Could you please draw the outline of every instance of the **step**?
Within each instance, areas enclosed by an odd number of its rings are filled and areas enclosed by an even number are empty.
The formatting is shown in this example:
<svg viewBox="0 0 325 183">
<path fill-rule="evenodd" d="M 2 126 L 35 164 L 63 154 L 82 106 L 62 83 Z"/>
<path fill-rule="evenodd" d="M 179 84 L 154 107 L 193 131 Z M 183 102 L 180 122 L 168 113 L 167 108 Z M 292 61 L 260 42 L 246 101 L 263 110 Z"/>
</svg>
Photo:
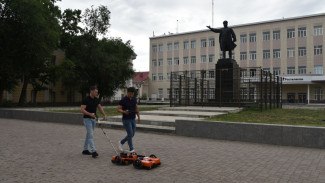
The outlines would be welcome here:
<svg viewBox="0 0 325 183">
<path fill-rule="evenodd" d="M 192 111 L 209 112 L 219 112 L 234 113 L 239 112 L 243 110 L 243 108 L 233 107 L 210 107 L 192 106 L 185 106 L 183 107 L 166 107 L 160 108 L 157 110 L 168 111 Z"/>
<path fill-rule="evenodd" d="M 136 130 L 142 131 L 153 132 L 166 133 L 171 134 L 175 134 L 175 127 L 162 126 L 152 125 L 137 124 L 136 126 Z M 121 123 L 106 121 L 101 121 L 101 123 L 100 123 L 103 128 L 109 128 L 124 129 L 123 124 Z"/>
<path fill-rule="evenodd" d="M 148 125 L 152 125 L 167 126 L 174 127 L 175 125 L 175 120 L 190 120 L 194 118 L 183 117 L 177 116 L 169 116 L 151 115 L 142 115 L 140 116 L 141 122 L 141 124 Z M 122 116 L 112 116 L 114 117 L 109 117 L 109 121 L 114 122 L 121 122 L 122 124 Z"/>
<path fill-rule="evenodd" d="M 157 110 L 153 111 L 146 111 L 140 112 L 142 116 L 147 115 L 165 116 L 177 116 L 181 117 L 196 118 L 205 118 L 212 117 L 220 115 L 226 114 L 226 112 L 207 112 L 189 111 L 168 111 L 160 110 Z"/>
</svg>

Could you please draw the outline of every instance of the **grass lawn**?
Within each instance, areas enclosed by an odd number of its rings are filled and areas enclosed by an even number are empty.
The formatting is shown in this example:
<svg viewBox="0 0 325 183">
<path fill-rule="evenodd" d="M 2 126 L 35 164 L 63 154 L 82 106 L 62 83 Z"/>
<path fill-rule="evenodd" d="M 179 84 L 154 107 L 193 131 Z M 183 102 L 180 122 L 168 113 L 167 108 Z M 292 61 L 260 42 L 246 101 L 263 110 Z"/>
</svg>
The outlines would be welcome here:
<svg viewBox="0 0 325 183">
<path fill-rule="evenodd" d="M 117 107 L 111 108 L 106 108 L 104 107 L 105 114 L 109 117 L 110 116 L 115 116 L 122 115 L 122 114 L 117 112 Z M 145 111 L 158 110 L 156 109 L 161 108 L 161 106 L 157 107 L 139 107 L 140 113 L 141 115 L 141 111 Z M 52 110 L 52 112 L 62 112 L 77 113 L 81 113 L 81 111 L 79 110 Z M 99 112 L 99 111 L 98 109 L 97 111 L 97 115 L 100 117 L 104 116 Z"/>
<path fill-rule="evenodd" d="M 250 108 L 238 113 L 231 113 L 211 118 L 207 118 L 206 120 L 215 121 L 222 121 L 241 122 L 256 123 L 279 124 L 295 125 L 312 126 L 318 126 L 325 127 L 325 112 L 324 108 L 320 110 L 302 109 L 281 109 L 263 110 L 263 112 L 256 108 Z"/>
</svg>

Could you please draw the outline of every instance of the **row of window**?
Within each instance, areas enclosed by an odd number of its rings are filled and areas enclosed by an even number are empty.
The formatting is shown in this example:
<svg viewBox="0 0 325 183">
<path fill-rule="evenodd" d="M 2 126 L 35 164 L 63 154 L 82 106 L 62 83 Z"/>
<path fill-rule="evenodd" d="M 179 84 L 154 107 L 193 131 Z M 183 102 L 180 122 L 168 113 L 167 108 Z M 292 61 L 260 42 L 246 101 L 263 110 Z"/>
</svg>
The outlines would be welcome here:
<svg viewBox="0 0 325 183">
<path fill-rule="evenodd" d="M 211 62 L 215 62 L 215 55 L 211 54 L 212 55 L 201 55 L 200 62 L 201 63 Z M 183 57 L 183 64 L 185 65 L 190 63 L 192 64 L 196 64 L 196 56 L 193 56 L 189 57 Z M 179 65 L 181 60 L 177 57 L 175 57 L 173 62 L 172 58 L 168 58 L 167 61 L 167 65 Z M 314 46 L 314 55 L 322 55 L 323 51 L 323 46 L 321 45 L 317 45 L 319 46 Z M 299 47 L 298 50 L 298 57 L 302 57 L 307 55 L 307 51 L 306 47 Z M 295 48 L 287 48 L 287 58 L 296 57 Z M 152 66 L 154 67 L 159 66 L 163 66 L 163 59 L 158 59 L 158 63 L 156 59 L 155 59 L 153 60 L 152 61 Z M 273 53 L 272 58 L 280 58 L 281 56 L 281 50 L 279 49 L 273 49 Z M 263 50 L 263 59 L 270 59 L 271 57 L 271 50 Z M 257 55 L 256 51 L 250 51 L 249 54 L 249 60 L 255 60 L 257 59 Z M 240 60 L 247 60 L 247 52 L 240 52 Z M 222 53 L 220 53 L 219 58 L 222 58 Z M 235 54 L 233 54 L 232 57 L 235 58 Z"/>
<path fill-rule="evenodd" d="M 201 47 L 205 47 L 209 46 L 210 47 L 214 47 L 215 45 L 215 39 L 210 37 L 207 41 L 207 39 L 201 39 Z M 183 49 L 195 49 L 196 47 L 196 40 L 191 40 L 193 41 L 184 41 L 183 44 Z M 174 44 L 170 43 L 167 44 L 167 50 L 170 51 L 175 50 L 179 50 L 180 46 L 180 42 L 175 42 Z M 323 28 L 320 24 L 320 26 L 314 26 L 314 36 L 324 35 L 323 34 Z M 298 28 L 298 37 L 306 37 L 307 35 L 307 28 L 305 27 L 300 27 L 302 28 Z M 287 29 L 287 38 L 295 38 L 296 36 L 296 32 L 294 28 L 292 29 Z M 278 40 L 281 38 L 281 34 L 280 30 L 276 30 L 272 32 L 273 40 Z M 160 51 L 158 52 L 163 52 L 164 50 L 163 48 L 163 44 L 159 44 L 158 47 L 155 45 L 152 46 L 152 51 L 155 52 Z M 269 31 L 265 31 L 267 32 L 263 32 L 263 41 L 267 41 L 271 39 L 271 32 Z M 256 42 L 257 38 L 256 33 L 253 33 L 249 34 L 249 42 Z M 240 37 L 240 43 L 246 43 L 247 41 L 247 34 L 241 34 Z"/>
<path fill-rule="evenodd" d="M 215 56 L 213 55 L 208 55 L 208 58 L 207 55 L 201 55 L 200 62 L 201 63 L 211 62 L 215 62 Z M 192 64 L 196 64 L 196 56 L 191 56 L 190 58 L 188 57 L 183 57 L 183 64 L 185 65 L 189 64 L 189 61 Z M 168 58 L 167 61 L 167 65 L 179 65 L 180 63 L 180 59 L 177 57 L 175 57 L 173 62 L 172 58 Z M 163 66 L 163 59 L 158 59 L 158 62 L 154 59 L 153 61 L 152 59 L 152 67 L 156 67 L 158 63 L 158 66 Z"/>
<path fill-rule="evenodd" d="M 317 45 L 319 46 L 314 46 L 314 55 L 322 55 L 323 51 L 323 46 L 321 45 Z M 307 55 L 307 51 L 306 47 L 299 47 L 298 50 L 298 56 L 301 57 L 302 57 Z M 295 57 L 296 53 L 295 48 L 287 48 L 287 56 L 288 58 Z M 281 56 L 281 50 L 279 49 L 273 49 L 273 54 L 272 58 L 280 58 Z M 271 50 L 263 50 L 263 59 L 270 59 L 271 57 Z M 256 60 L 256 51 L 250 51 L 249 54 L 249 60 Z M 240 52 L 240 60 L 247 60 L 247 52 Z"/>
<path fill-rule="evenodd" d="M 242 70 L 241 73 L 241 77 L 254 77 L 258 74 L 256 74 L 256 69 L 251 69 L 250 68 L 249 73 L 245 70 Z M 213 79 L 215 76 L 215 72 L 213 71 L 209 71 L 207 72 L 202 72 L 200 76 L 202 78 L 208 78 Z M 163 81 L 164 79 L 164 77 L 162 73 L 159 73 L 157 77 L 157 74 L 152 74 L 152 80 L 155 81 Z M 323 66 L 314 66 L 314 74 L 323 74 Z M 297 72 L 298 70 L 298 74 L 307 74 L 307 71 L 306 66 L 299 66 Z M 287 74 L 290 75 L 296 74 L 296 68 L 294 67 L 287 67 Z M 273 68 L 273 74 L 278 75 L 282 74 L 281 73 L 281 68 L 279 67 L 275 67 L 277 68 Z M 189 74 L 190 74 L 190 78 L 196 78 L 197 71 L 190 71 Z M 165 80 L 170 80 L 170 73 L 167 73 Z M 262 69 L 266 72 L 270 72 L 270 68 L 264 68 Z"/>
</svg>

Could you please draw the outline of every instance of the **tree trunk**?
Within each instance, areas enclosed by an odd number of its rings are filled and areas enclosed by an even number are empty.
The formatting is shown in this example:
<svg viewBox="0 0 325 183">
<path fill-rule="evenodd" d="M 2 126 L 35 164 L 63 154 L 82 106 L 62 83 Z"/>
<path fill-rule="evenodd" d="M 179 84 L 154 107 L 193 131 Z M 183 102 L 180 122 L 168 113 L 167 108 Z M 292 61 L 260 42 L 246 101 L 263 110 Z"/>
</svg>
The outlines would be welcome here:
<svg viewBox="0 0 325 183">
<path fill-rule="evenodd" d="M 20 98 L 19 101 L 19 105 L 23 105 L 27 103 L 27 89 L 28 81 L 29 79 L 25 77 L 24 80 L 23 86 L 21 92 Z"/>
</svg>

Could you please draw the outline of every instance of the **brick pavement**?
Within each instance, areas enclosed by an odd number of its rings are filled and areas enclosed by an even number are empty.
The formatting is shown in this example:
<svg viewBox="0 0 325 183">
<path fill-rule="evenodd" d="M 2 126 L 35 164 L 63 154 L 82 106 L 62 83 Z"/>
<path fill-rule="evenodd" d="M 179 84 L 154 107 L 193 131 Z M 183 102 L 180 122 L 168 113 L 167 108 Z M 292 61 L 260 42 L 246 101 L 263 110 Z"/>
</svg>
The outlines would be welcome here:
<svg viewBox="0 0 325 183">
<path fill-rule="evenodd" d="M 162 163 L 160 167 L 150 170 L 136 170 L 131 166 L 117 166 L 109 162 L 114 152 L 105 137 L 98 128 L 95 132 L 95 144 L 100 157 L 96 159 L 81 154 L 85 133 L 84 126 L 35 122 L 0 118 L 0 137 L 1 141 L 0 148 L 0 182 L 169 182 L 299 182 L 325 182 L 325 150 L 293 147 L 289 147 L 216 140 L 137 132 L 134 141 L 134 146 L 139 153 L 145 152 L 149 154 L 154 153 L 161 159 Z M 118 141 L 126 134 L 124 130 L 105 129 L 114 141 Z"/>
</svg>

